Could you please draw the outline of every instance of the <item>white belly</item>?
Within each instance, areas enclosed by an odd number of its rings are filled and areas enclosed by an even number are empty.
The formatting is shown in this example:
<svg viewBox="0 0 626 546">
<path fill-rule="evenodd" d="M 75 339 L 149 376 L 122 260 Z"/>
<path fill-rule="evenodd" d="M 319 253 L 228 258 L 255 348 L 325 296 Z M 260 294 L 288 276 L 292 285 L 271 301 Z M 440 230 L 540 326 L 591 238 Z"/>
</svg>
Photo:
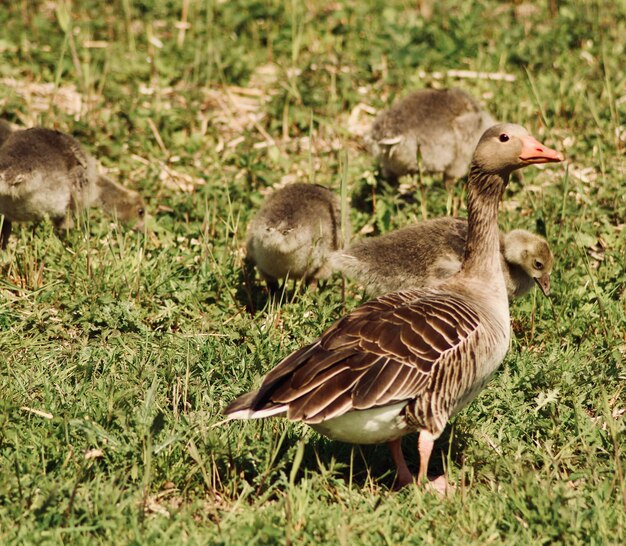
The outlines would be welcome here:
<svg viewBox="0 0 626 546">
<path fill-rule="evenodd" d="M 46 216 L 53 218 L 61 218 L 65 216 L 69 208 L 71 200 L 71 189 L 69 184 L 48 184 L 42 174 L 36 172 L 29 181 L 27 186 L 19 187 L 20 191 L 14 192 L 8 191 L 0 192 L 0 214 L 4 215 L 11 221 L 37 221 L 42 219 Z"/>
<path fill-rule="evenodd" d="M 408 402 L 402 402 L 397 404 L 365 410 L 354 410 L 335 418 L 330 419 L 321 423 L 309 425 L 316 431 L 332 439 L 355 444 L 374 444 L 383 443 L 397 439 L 413 431 L 407 426 L 404 416 L 400 414 Z"/>
</svg>

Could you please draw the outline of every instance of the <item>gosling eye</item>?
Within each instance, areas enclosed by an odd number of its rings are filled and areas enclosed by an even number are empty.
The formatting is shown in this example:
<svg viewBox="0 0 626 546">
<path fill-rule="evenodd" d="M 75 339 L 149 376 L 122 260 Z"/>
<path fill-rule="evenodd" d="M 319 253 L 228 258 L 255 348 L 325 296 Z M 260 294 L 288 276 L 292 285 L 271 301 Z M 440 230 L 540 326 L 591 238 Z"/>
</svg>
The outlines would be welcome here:
<svg viewBox="0 0 626 546">
<path fill-rule="evenodd" d="M 505 142 L 509 141 L 510 137 L 505 133 L 503 133 L 499 135 L 499 141 L 501 142 Z"/>
<path fill-rule="evenodd" d="M 145 212 L 144 208 L 139 208 L 137 212 L 139 217 L 142 218 L 144 217 L 145 213 Z"/>
<path fill-rule="evenodd" d="M 544 264 L 540 261 L 539 260 L 535 260 L 533 266 L 534 264 L 535 269 L 540 270 L 542 270 L 544 266 Z"/>
</svg>

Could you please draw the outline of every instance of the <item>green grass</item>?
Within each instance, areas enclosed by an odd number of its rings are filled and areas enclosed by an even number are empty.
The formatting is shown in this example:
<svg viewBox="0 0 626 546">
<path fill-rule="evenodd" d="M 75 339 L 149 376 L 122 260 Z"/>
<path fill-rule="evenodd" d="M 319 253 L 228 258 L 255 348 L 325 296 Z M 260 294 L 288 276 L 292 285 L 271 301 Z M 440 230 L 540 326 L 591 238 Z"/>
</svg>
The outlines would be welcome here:
<svg viewBox="0 0 626 546">
<path fill-rule="evenodd" d="M 625 179 L 626 8 L 623 2 L 563 0 L 552 17 L 545 1 L 526 19 L 514 16 L 513 3 L 440 1 L 430 22 L 419 18 L 411 1 L 274 2 L 188 2 L 188 30 L 180 34 L 181 1 L 119 0 L 111 3 L 12 2 L 0 6 L 0 114 L 19 125 L 45 124 L 72 133 L 122 182 L 144 193 L 152 217 L 150 236 L 119 229 L 97 210 L 63 238 L 56 237 L 50 224 L 16 227 L 12 244 L 0 258 L 0 541 L 4 544 L 565 544 L 625 544 L 626 496 L 624 423 L 626 367 L 626 186 Z M 500 216 L 502 228 L 543 226 L 557 258 L 551 301 L 533 295 L 512 305 L 514 340 L 502 368 L 479 398 L 455 419 L 438 445 L 438 462 L 459 486 L 454 498 L 443 500 L 414 488 L 391 492 L 393 473 L 386 447 L 355 447 L 334 443 L 300 425 L 278 420 L 221 425 L 221 407 L 253 386 L 280 358 L 310 340 L 362 299 L 358 285 L 348 284 L 346 303 L 341 301 L 341 279 L 333 278 L 316 292 L 288 293 L 282 303 L 268 301 L 261 285 L 246 283 L 242 250 L 246 224 L 262 200 L 263 190 L 285 179 L 314 180 L 339 190 L 343 179 L 352 198 L 352 226 L 381 233 L 421 218 L 421 199 L 378 184 L 372 201 L 375 164 L 348 129 L 349 114 L 360 102 L 379 109 L 410 89 L 430 85 L 459 85 L 483 100 L 497 118 L 526 125 L 537 137 L 567 153 L 567 165 L 525 171 L 523 183 L 513 182 Z M 516 82 L 432 77 L 451 68 L 511 73 Z M 426 208 L 431 216 L 446 213 L 446 195 L 439 180 L 427 178 Z M 415 469 L 415 437 L 408 437 L 404 451 Z M 231 86 L 253 89 L 258 95 L 226 94 Z M 80 112 L 68 107 L 80 97 Z"/>
</svg>

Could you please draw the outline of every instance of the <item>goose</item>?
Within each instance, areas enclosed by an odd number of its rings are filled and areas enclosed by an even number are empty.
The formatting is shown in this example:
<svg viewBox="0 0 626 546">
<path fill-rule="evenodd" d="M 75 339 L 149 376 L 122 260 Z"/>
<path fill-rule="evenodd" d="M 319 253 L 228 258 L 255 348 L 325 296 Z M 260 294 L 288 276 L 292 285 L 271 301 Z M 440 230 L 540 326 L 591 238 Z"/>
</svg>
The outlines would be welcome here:
<svg viewBox="0 0 626 546">
<path fill-rule="evenodd" d="M 461 269 L 438 286 L 387 294 L 369 301 L 353 310 L 329 328 L 315 341 L 290 354 L 265 376 L 259 389 L 242 395 L 224 409 L 227 420 L 259 418 L 284 415 L 290 420 L 303 422 L 332 439 L 355 444 L 388 443 L 397 470 L 396 484 L 399 488 L 414 481 L 401 449 L 401 438 L 409 432 L 418 432 L 419 470 L 417 484 L 430 484 L 438 493 L 445 494 L 447 489 L 445 476 L 428 479 L 427 469 L 434 442 L 441 434 L 448 421 L 479 393 L 502 362 L 509 346 L 510 324 L 508 300 L 501 264 L 498 206 L 512 171 L 533 164 L 563 161 L 563 155 L 541 144 L 519 125 L 498 123 L 483 134 L 474 153 L 467 187 L 468 231 Z"/>
<path fill-rule="evenodd" d="M 391 292 L 436 285 L 460 270 L 467 234 L 467 220 L 443 217 L 429 220 L 394 231 L 378 237 L 367 238 L 343 250 L 335 251 L 330 258 L 332 269 L 361 282 L 370 295 L 376 296 Z M 554 257 L 545 239 L 525 230 L 517 229 L 500 235 L 502 269 L 509 298 L 518 298 L 528 293 L 536 282 L 545 296 L 550 294 L 550 276 L 554 262 Z"/>
<path fill-rule="evenodd" d="M 422 171 L 430 173 L 443 173 L 446 186 L 467 173 L 474 149 L 484 131 L 496 122 L 487 112 L 481 110 L 472 97 L 460 89 L 446 89 L 423 89 L 413 92 L 378 115 L 365 139 L 371 151 L 379 160 L 383 177 L 393 182 L 405 175 L 418 173 L 420 157 Z"/>
<path fill-rule="evenodd" d="M 4 218 L 1 236 L 2 248 L 6 247 L 13 222 L 39 221 L 48 215 L 57 229 L 71 228 L 73 224 L 72 212 L 92 206 L 101 206 L 104 210 L 125 222 L 135 221 L 137 230 L 142 226 L 145 213 L 145 204 L 139 193 L 125 188 L 99 172 L 98 162 L 83 151 L 79 143 L 71 136 L 59 131 L 39 127 L 12 132 L 0 149 L 0 213 Z"/>
<path fill-rule="evenodd" d="M 328 263 L 329 253 L 343 247 L 339 198 L 329 189 L 318 184 L 293 183 L 275 191 L 268 197 L 248 227 L 246 246 L 248 259 L 253 263 L 270 286 L 275 286 L 277 279 L 303 279 L 308 282 L 328 277 L 332 271 Z"/>
</svg>

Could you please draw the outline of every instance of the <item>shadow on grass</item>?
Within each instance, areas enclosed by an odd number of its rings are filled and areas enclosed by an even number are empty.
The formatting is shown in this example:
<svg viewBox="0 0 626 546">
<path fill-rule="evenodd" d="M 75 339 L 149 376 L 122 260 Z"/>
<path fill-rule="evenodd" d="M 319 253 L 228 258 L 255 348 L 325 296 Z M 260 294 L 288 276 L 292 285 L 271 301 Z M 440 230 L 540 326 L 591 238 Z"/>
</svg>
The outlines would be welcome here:
<svg viewBox="0 0 626 546">
<path fill-rule="evenodd" d="M 310 283 L 299 280 L 293 280 L 285 279 L 280 282 L 274 281 L 269 282 L 259 279 L 254 266 L 252 262 L 246 259 L 239 273 L 235 297 L 238 303 L 244 307 L 249 314 L 253 316 L 273 305 L 278 307 L 288 302 L 292 303 L 307 290 L 324 290 L 331 281 L 327 279 Z"/>
<path fill-rule="evenodd" d="M 355 486 L 360 489 L 366 487 L 370 479 L 389 490 L 394 490 L 396 471 L 388 448 L 386 444 L 368 445 L 353 445 L 332 440 L 312 433 L 305 445 L 302 460 L 297 469 L 294 482 L 297 483 L 306 475 L 322 474 Z M 285 483 L 277 483 L 292 471 L 298 446 L 303 437 L 294 434 L 285 434 L 282 440 L 275 439 L 278 444 L 272 464 L 261 471 L 256 457 L 250 453 L 234 453 L 229 441 L 228 467 L 230 472 L 235 474 L 250 484 L 254 484 L 258 494 L 275 486 L 280 489 Z M 449 424 L 440 438 L 436 441 L 429 464 L 429 475 L 437 476 L 443 474 L 448 464 L 460 467 L 463 463 L 463 454 L 469 442 L 469 434 L 456 431 Z M 410 469 L 415 476 L 419 467 L 419 457 L 417 447 L 418 435 L 414 433 L 403 437 L 403 453 Z"/>
</svg>

